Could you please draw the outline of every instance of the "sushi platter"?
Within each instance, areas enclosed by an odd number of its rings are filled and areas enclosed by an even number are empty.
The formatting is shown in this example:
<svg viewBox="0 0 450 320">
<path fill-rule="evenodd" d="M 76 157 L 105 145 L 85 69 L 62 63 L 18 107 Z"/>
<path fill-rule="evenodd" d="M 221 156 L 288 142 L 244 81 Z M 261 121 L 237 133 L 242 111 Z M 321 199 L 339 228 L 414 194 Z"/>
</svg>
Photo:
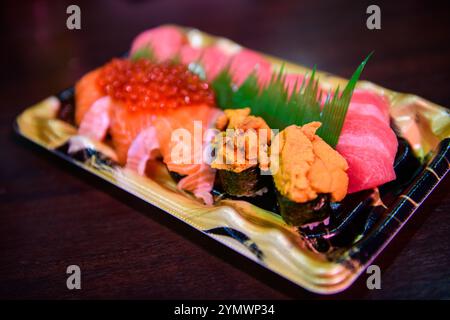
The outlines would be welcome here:
<svg viewBox="0 0 450 320">
<path fill-rule="evenodd" d="M 355 63 L 355 72 L 348 80 L 256 52 L 226 39 L 212 36 L 198 30 L 174 25 L 165 25 L 142 32 L 134 40 L 127 55 L 115 58 L 83 76 L 75 85 L 28 108 L 17 117 L 15 127 L 18 134 L 51 152 L 178 218 L 194 228 L 279 275 L 312 292 L 323 294 L 337 293 L 348 288 L 394 237 L 447 173 L 450 167 L 450 117 L 448 110 L 414 95 L 395 92 L 360 79 L 364 68 L 376 55 L 370 54 Z"/>
</svg>

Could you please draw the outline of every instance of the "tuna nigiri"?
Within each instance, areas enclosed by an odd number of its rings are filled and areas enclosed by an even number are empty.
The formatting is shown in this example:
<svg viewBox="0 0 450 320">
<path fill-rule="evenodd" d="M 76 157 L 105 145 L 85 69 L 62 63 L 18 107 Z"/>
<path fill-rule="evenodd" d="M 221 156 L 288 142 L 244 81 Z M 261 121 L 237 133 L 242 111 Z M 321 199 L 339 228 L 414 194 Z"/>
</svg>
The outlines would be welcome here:
<svg viewBox="0 0 450 320">
<path fill-rule="evenodd" d="M 255 72 L 257 76 L 259 84 L 263 85 L 269 81 L 272 74 L 272 70 L 271 63 L 260 54 L 254 51 L 247 49 L 242 49 L 232 57 L 231 67 L 230 67 L 234 82 L 238 85 L 242 84 L 249 75 L 253 72 Z"/>
<path fill-rule="evenodd" d="M 338 144 L 336 148 L 338 152 L 342 154 L 349 164 L 348 174 L 349 178 L 349 193 L 355 192 L 376 187 L 387 182 L 394 180 L 396 176 L 393 166 L 398 145 L 397 137 L 389 124 L 388 102 L 382 97 L 370 91 L 364 90 L 356 90 L 353 94 Z"/>
<path fill-rule="evenodd" d="M 181 59 L 182 63 L 187 64 L 194 62 L 198 62 L 204 67 L 205 73 L 207 80 L 212 80 L 227 66 L 229 62 L 231 57 L 220 48 L 216 46 L 211 46 L 204 48 L 195 48 L 190 45 L 184 45 L 180 51 Z"/>
<path fill-rule="evenodd" d="M 187 41 L 185 36 L 181 30 L 177 27 L 171 26 L 163 26 L 151 29 L 143 32 L 134 39 L 131 49 L 131 54 L 145 47 L 149 47 L 155 55 L 155 58 L 160 61 L 168 60 L 174 57 L 179 52 L 181 48 Z"/>
<path fill-rule="evenodd" d="M 252 72 L 256 73 L 260 84 L 264 84 L 268 82 L 272 74 L 272 67 L 270 62 L 260 54 L 254 51 L 247 49 L 241 49 L 232 55 L 219 46 L 214 45 L 203 47 L 195 47 L 188 43 L 186 37 L 179 28 L 172 26 L 163 26 L 142 32 L 134 39 L 131 49 L 132 54 L 143 48 L 150 47 L 153 51 L 157 60 L 164 61 L 177 56 L 181 57 L 181 62 L 185 64 L 198 61 L 202 64 L 205 70 L 206 78 L 211 81 L 226 67 L 229 65 L 233 75 L 233 81 L 239 86 Z"/>
</svg>

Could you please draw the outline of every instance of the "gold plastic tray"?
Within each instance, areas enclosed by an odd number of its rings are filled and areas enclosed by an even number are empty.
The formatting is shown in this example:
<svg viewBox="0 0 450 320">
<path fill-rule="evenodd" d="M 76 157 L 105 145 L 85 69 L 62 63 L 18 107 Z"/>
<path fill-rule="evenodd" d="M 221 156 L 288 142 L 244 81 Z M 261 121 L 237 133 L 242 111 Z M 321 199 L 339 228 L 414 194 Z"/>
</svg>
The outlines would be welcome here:
<svg viewBox="0 0 450 320">
<path fill-rule="evenodd" d="M 103 156 L 115 158 L 114 151 L 106 145 L 87 141 L 85 147 L 91 151 L 89 158 L 83 161 L 72 158 L 60 148 L 77 133 L 76 127 L 59 119 L 58 114 L 61 105 L 74 94 L 70 89 L 57 96 L 53 96 L 27 109 L 17 117 L 16 128 L 19 134 L 61 157 L 180 219 L 195 228 L 268 269 L 313 292 L 327 294 L 339 292 L 348 287 L 394 236 L 447 172 L 449 168 L 448 155 L 448 138 L 450 134 L 450 118 L 446 109 L 414 95 L 394 92 L 366 81 L 360 81 L 357 87 L 369 89 L 386 96 L 390 102 L 390 115 L 400 134 L 411 145 L 415 155 L 423 164 L 410 183 L 402 189 L 389 206 L 385 206 L 382 198 L 377 198 L 370 206 L 381 208 L 383 218 L 370 231 L 356 237 L 352 243 L 344 247 L 337 248 L 332 252 L 322 253 L 312 248 L 310 243 L 298 229 L 285 224 L 278 214 L 262 209 L 244 201 L 220 200 L 213 206 L 205 206 L 186 193 L 179 191 L 163 165 L 155 166 L 150 177 L 146 178 L 102 160 Z M 190 42 L 200 46 L 215 43 L 230 51 L 241 50 L 241 46 L 229 40 L 215 37 L 193 29 L 183 28 Z M 321 85 L 325 88 L 343 87 L 347 80 L 319 71 Z M 277 69 L 285 62 L 286 71 L 304 73 L 311 70 L 273 57 L 266 56 Z M 375 190 L 371 197 L 378 194 Z"/>
</svg>

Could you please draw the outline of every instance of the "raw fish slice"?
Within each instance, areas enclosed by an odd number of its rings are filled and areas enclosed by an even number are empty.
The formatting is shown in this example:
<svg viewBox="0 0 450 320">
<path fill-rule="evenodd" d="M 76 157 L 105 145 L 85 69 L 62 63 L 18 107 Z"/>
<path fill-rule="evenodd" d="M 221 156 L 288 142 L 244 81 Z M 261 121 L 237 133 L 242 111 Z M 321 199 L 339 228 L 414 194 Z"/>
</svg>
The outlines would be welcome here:
<svg viewBox="0 0 450 320">
<path fill-rule="evenodd" d="M 137 172 L 141 175 L 145 175 L 145 172 L 147 161 L 152 160 L 158 157 L 159 153 L 159 145 L 158 141 L 156 127 L 150 126 L 142 131 L 132 143 L 128 151 L 126 167 Z"/>
<path fill-rule="evenodd" d="M 138 50 L 147 46 L 151 47 L 156 57 L 159 61 L 164 61 L 169 59 L 175 56 L 179 51 L 183 45 L 186 41 L 185 36 L 179 28 L 171 26 L 164 26 L 152 29 L 143 32 L 137 36 L 134 40 L 132 44 L 131 53 L 132 54 Z"/>
<path fill-rule="evenodd" d="M 190 44 L 185 44 L 180 50 L 180 55 L 181 63 L 188 65 L 189 63 L 198 61 L 199 60 L 202 53 L 202 48 L 195 48 L 190 45 Z"/>
<path fill-rule="evenodd" d="M 79 134 L 90 138 L 98 141 L 102 141 L 105 137 L 107 133 L 110 123 L 110 119 L 111 101 L 110 97 L 106 96 L 101 98 L 100 98 L 92 104 L 83 117 L 78 130 Z"/>
<path fill-rule="evenodd" d="M 398 142 L 394 132 L 386 123 L 381 122 L 378 118 L 371 116 L 352 114 L 348 114 L 336 149 L 347 161 L 349 165 L 348 173 L 349 177 L 349 193 L 372 188 L 388 182 L 395 179 L 395 173 L 393 168 Z"/>
<path fill-rule="evenodd" d="M 177 186 L 180 189 L 190 191 L 198 198 L 203 199 L 204 203 L 208 205 L 213 205 L 213 198 L 211 192 L 214 185 L 216 170 L 206 163 L 206 154 L 205 150 L 208 150 L 208 147 L 214 135 L 208 134 L 207 131 L 204 135 L 203 145 L 202 149 L 203 153 L 202 163 L 199 165 L 191 165 L 184 168 L 174 168 L 172 165 L 172 169 L 178 171 L 189 172 L 185 177 L 180 180 Z M 214 124 L 218 116 L 223 113 L 217 109 L 213 111 L 206 128 L 211 128 Z"/>
<path fill-rule="evenodd" d="M 198 198 L 202 199 L 206 205 L 213 205 L 213 198 L 211 192 L 214 184 L 215 176 L 215 170 L 206 164 L 202 164 L 197 167 L 197 171 L 193 173 L 188 175 L 180 180 L 176 186 L 181 190 L 185 190 L 190 191 Z"/>
<path fill-rule="evenodd" d="M 159 114 L 154 124 L 157 129 L 161 153 L 163 157 L 163 161 L 169 166 L 173 164 L 170 157 L 173 146 L 176 145 L 176 141 L 173 141 L 172 136 L 176 129 L 180 129 L 187 130 L 190 139 L 194 134 L 194 121 L 202 121 L 202 127 L 204 124 L 203 119 L 211 107 L 204 105 L 200 105 L 198 106 L 191 106 L 183 108 L 180 108 L 173 110 L 169 113 L 163 113 Z M 192 149 L 192 143 L 190 140 L 189 145 Z M 179 172 L 177 173 L 184 174 L 183 172 Z"/>
<path fill-rule="evenodd" d="M 377 118 L 381 121 L 389 125 L 390 120 L 389 111 L 389 104 L 386 98 L 368 90 L 356 89 L 353 93 L 349 106 L 347 113 L 347 115 L 354 115 L 372 116 Z M 322 103 L 326 103 L 325 102 L 327 98 L 327 94 L 322 94 Z M 334 96 L 331 92 L 330 99 Z"/>
<path fill-rule="evenodd" d="M 91 107 L 96 101 L 104 96 L 97 84 L 97 79 L 101 69 L 97 69 L 90 72 L 85 75 L 76 83 L 75 90 L 75 102 L 76 106 L 75 111 L 75 121 L 78 126 L 81 122 L 85 114 Z"/>
<path fill-rule="evenodd" d="M 242 84 L 249 75 L 255 70 L 260 84 L 262 85 L 266 83 L 270 80 L 272 74 L 272 70 L 271 63 L 260 54 L 251 50 L 243 49 L 233 56 L 231 62 L 231 73 L 233 74 L 233 78 L 234 82 L 238 85 Z"/>
<path fill-rule="evenodd" d="M 349 114 L 368 115 L 374 116 L 389 125 L 389 106 L 388 102 L 386 98 L 375 93 L 371 91 L 365 90 L 355 90 L 352 96 L 351 102 L 349 106 L 348 112 Z"/>
<path fill-rule="evenodd" d="M 110 132 L 112 139 L 114 148 L 117 154 L 119 163 L 125 165 L 129 148 L 134 139 L 138 136 L 140 132 L 149 127 L 152 123 L 152 121 L 155 117 L 152 113 L 146 110 L 131 111 L 128 107 L 121 104 L 115 104 L 111 112 L 111 119 Z"/>
<path fill-rule="evenodd" d="M 132 112 L 125 112 L 122 107 L 121 113 L 116 113 L 116 124 L 112 133 L 113 140 L 118 156 L 122 158 L 122 152 L 117 150 L 127 149 L 126 167 L 144 175 L 147 161 L 155 158 L 161 154 L 169 170 L 177 173 L 183 176 L 177 186 L 180 190 L 190 191 L 198 198 L 202 199 L 207 204 L 212 204 L 213 199 L 211 193 L 215 178 L 215 171 L 200 158 L 199 162 L 195 162 L 193 150 L 194 128 L 194 121 L 199 121 L 201 125 L 200 146 L 200 152 L 203 153 L 204 149 L 208 146 L 209 140 L 213 135 L 205 135 L 205 129 L 212 126 L 216 119 L 221 113 L 219 109 L 204 105 L 184 107 L 153 115 L 147 127 L 138 132 L 128 132 L 130 127 L 121 123 L 119 119 L 123 116 L 127 117 L 127 124 L 130 120 L 138 127 L 146 125 L 146 121 L 138 122 L 139 117 L 149 118 L 147 114 Z M 188 163 L 176 163 L 170 158 L 173 146 L 172 135 L 176 129 L 185 129 L 190 135 L 190 142 L 191 146 Z M 137 135 L 128 146 L 128 142 L 135 133 Z M 119 130 L 123 140 L 117 141 Z"/>
<path fill-rule="evenodd" d="M 221 112 L 219 109 L 210 107 L 206 105 L 200 105 L 198 106 L 192 106 L 185 108 L 181 108 L 170 114 L 170 116 L 160 117 L 155 122 L 158 132 L 158 137 L 161 148 L 160 148 L 163 159 L 170 171 L 176 172 L 182 175 L 186 175 L 191 174 L 197 171 L 197 166 L 199 166 L 201 161 L 195 159 L 195 156 L 201 154 L 203 151 L 202 147 L 204 135 L 207 128 L 211 127 L 215 120 Z M 190 149 L 190 159 L 187 159 L 189 163 L 178 163 L 174 160 L 172 160 L 172 149 L 177 143 L 176 141 L 172 141 L 172 134 L 175 130 L 181 128 L 187 130 L 191 138 Z M 201 122 L 202 132 L 201 140 L 197 145 L 202 149 L 198 150 L 195 150 L 196 144 L 194 143 L 195 131 L 195 121 Z"/>
<path fill-rule="evenodd" d="M 367 90 L 358 89 L 354 91 L 349 107 L 342 131 L 336 149 L 347 161 L 349 165 L 348 173 L 349 177 L 349 193 L 372 188 L 395 179 L 395 173 L 393 166 L 398 146 L 398 142 L 395 133 L 390 126 L 389 111 L 389 105 L 388 100 L 374 92 Z"/>
<path fill-rule="evenodd" d="M 251 72 L 256 71 L 258 78 L 262 84 L 270 80 L 271 74 L 271 64 L 261 55 L 253 51 L 247 49 L 243 49 L 236 54 L 232 56 L 229 55 L 220 48 L 216 46 L 212 46 L 204 48 L 194 48 L 188 45 L 184 45 L 181 51 L 181 61 L 186 64 L 200 59 L 200 61 L 204 66 L 206 74 L 208 80 L 213 80 L 228 64 L 231 60 L 231 71 L 233 74 L 233 79 L 236 84 L 239 85 L 246 79 Z"/>
<path fill-rule="evenodd" d="M 387 156 L 374 147 L 370 147 L 345 145 L 340 146 L 338 145 L 337 150 L 346 160 L 349 166 L 347 173 L 349 178 L 349 183 L 348 192 L 351 193 L 376 187 L 395 179 L 396 175 L 393 166 L 393 157 Z"/>
<path fill-rule="evenodd" d="M 197 61 L 200 57 L 202 52 L 202 48 L 195 48 L 188 44 L 184 44 L 180 50 L 180 53 L 181 63 L 188 65 L 189 63 Z"/>
<path fill-rule="evenodd" d="M 215 170 L 205 163 L 205 151 L 208 147 L 211 139 L 214 135 L 208 134 L 205 130 L 213 126 L 218 116 L 223 112 L 218 109 L 204 106 L 199 106 L 192 110 L 180 110 L 176 116 L 158 118 L 155 124 L 158 129 L 161 152 L 164 161 L 170 171 L 178 173 L 184 177 L 179 181 L 177 187 L 181 190 L 191 191 L 197 198 L 201 198 L 207 204 L 212 204 L 213 200 L 211 193 L 214 184 L 215 176 Z M 194 121 L 201 121 L 202 125 L 202 132 L 200 144 L 200 151 L 204 157 L 195 160 L 195 141 L 191 143 L 189 163 L 178 163 L 172 160 L 171 152 L 174 145 L 171 134 L 178 128 L 186 129 L 190 133 L 193 140 L 195 136 L 194 129 Z"/>
<path fill-rule="evenodd" d="M 128 149 L 131 143 L 140 132 L 144 128 L 148 127 L 151 122 L 151 115 L 146 111 L 138 111 L 132 112 L 125 106 L 116 101 L 112 107 L 112 100 L 104 95 L 98 88 L 97 83 L 97 79 L 100 73 L 100 68 L 87 74 L 77 83 L 75 91 L 76 115 L 76 121 L 79 125 L 79 133 L 99 141 L 104 140 L 109 128 L 113 139 L 113 143 L 118 157 L 119 163 L 123 165 L 126 161 Z"/>
<path fill-rule="evenodd" d="M 159 149 L 169 169 L 183 175 L 189 174 L 196 171 L 198 164 L 177 164 L 171 161 L 170 155 L 174 142 L 172 142 L 172 133 L 177 129 L 185 129 L 194 137 L 194 121 L 201 121 L 203 130 L 207 127 L 210 117 L 216 113 L 218 109 L 205 105 L 183 107 L 172 110 L 156 112 L 130 111 L 125 107 L 119 105 L 112 111 L 111 128 L 111 134 L 114 146 L 118 155 L 119 163 L 129 163 L 136 168 L 136 163 L 146 162 L 143 158 L 145 154 L 140 150 L 145 147 L 150 151 Z M 150 142 L 148 146 L 141 145 L 146 141 Z M 126 159 L 131 155 L 132 159 Z M 151 155 L 148 159 L 152 159 Z M 150 141 L 155 138 L 153 142 Z"/>
<path fill-rule="evenodd" d="M 212 46 L 204 48 L 194 48 L 189 45 L 185 45 L 181 50 L 181 59 L 182 63 L 187 64 L 198 61 L 204 67 L 207 80 L 213 80 L 227 65 L 230 60 L 230 56 L 226 54 L 223 50 L 215 46 Z"/>
<path fill-rule="evenodd" d="M 338 146 L 343 144 L 359 146 L 364 146 L 373 145 L 382 152 L 383 152 L 387 155 L 395 156 L 397 149 L 397 144 L 398 144 L 396 136 L 392 129 L 387 124 L 382 122 L 377 118 L 372 116 L 353 114 L 347 114 L 342 131 L 339 139 Z"/>
<path fill-rule="evenodd" d="M 218 47 L 213 46 L 205 49 L 201 57 L 201 63 L 204 65 L 207 79 L 211 80 L 215 79 L 218 74 L 226 67 L 230 60 L 230 56 L 225 53 Z"/>
</svg>

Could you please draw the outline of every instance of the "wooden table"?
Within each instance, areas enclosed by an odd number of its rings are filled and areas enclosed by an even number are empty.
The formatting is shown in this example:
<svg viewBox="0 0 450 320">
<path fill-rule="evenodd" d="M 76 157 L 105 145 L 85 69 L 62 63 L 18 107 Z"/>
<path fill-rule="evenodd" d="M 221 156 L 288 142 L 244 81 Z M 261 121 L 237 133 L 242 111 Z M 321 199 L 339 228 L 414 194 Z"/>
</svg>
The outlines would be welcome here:
<svg viewBox="0 0 450 320">
<path fill-rule="evenodd" d="M 197 27 L 205 31 L 230 38 L 246 46 L 309 66 L 347 77 L 370 51 L 376 51 L 363 74 L 364 78 L 394 90 L 415 93 L 441 105 L 450 106 L 450 58 L 450 7 L 432 6 L 429 1 L 381 3 L 382 30 L 369 31 L 366 27 L 366 9 L 369 3 L 314 1 L 227 1 L 215 4 L 210 0 L 186 2 L 181 1 L 117 1 L 79 2 L 82 14 L 82 30 L 72 32 L 66 28 L 66 8 L 72 1 L 2 2 L 1 15 L 2 46 L 0 136 L 2 158 L 0 188 L 0 298 L 253 298 L 320 298 L 265 270 L 200 234 L 166 214 L 67 164 L 16 137 L 12 130 L 13 119 L 24 108 L 74 83 L 82 74 L 128 49 L 133 36 L 144 29 L 168 22 Z M 375 262 L 382 269 L 382 289 L 371 291 L 366 288 L 364 275 L 345 293 L 327 298 L 450 298 L 450 201 L 449 197 L 450 179 L 446 178 Z M 82 268 L 82 290 L 69 291 L 66 287 L 66 267 L 73 263 Z"/>
</svg>

